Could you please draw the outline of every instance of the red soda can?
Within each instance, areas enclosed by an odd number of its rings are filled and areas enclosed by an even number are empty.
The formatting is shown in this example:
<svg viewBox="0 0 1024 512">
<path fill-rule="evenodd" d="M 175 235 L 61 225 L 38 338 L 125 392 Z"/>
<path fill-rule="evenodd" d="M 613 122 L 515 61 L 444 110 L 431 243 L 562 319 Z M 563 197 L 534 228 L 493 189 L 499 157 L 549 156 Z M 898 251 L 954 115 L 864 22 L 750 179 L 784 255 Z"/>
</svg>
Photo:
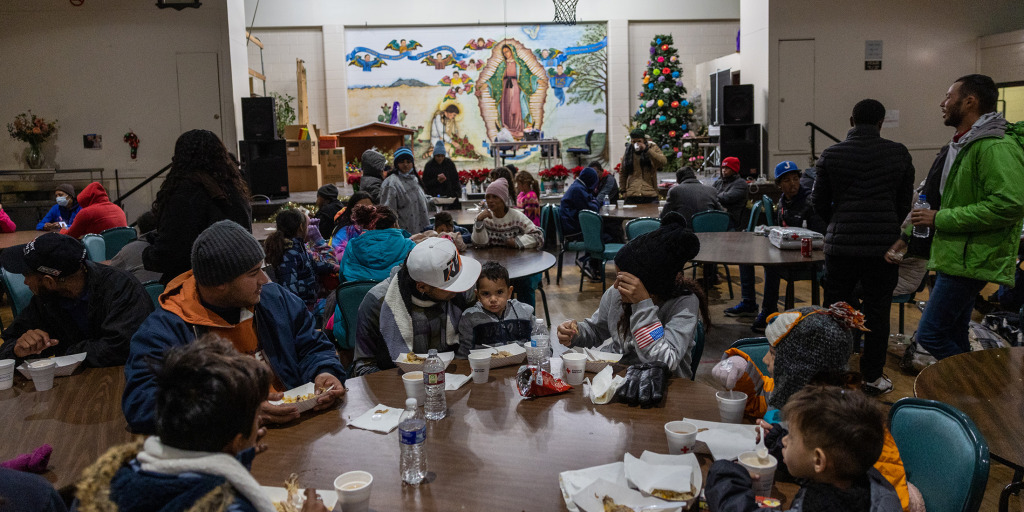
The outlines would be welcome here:
<svg viewBox="0 0 1024 512">
<path fill-rule="evenodd" d="M 810 258 L 812 254 L 812 239 L 808 237 L 801 238 L 801 253 L 803 257 Z"/>
</svg>

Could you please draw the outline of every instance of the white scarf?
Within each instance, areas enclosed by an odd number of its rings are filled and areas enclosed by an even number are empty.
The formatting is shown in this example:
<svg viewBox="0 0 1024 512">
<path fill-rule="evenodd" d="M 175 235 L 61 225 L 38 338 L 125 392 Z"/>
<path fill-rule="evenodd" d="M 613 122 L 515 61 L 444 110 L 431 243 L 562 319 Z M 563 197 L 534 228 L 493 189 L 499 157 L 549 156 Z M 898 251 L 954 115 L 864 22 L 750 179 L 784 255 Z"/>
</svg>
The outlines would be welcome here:
<svg viewBox="0 0 1024 512">
<path fill-rule="evenodd" d="M 398 275 L 395 275 L 391 280 L 384 297 L 384 305 L 390 312 L 394 325 L 386 325 L 386 315 L 381 314 L 381 329 L 389 348 L 393 359 L 399 355 L 394 349 L 402 350 L 395 345 L 404 344 L 407 351 L 411 353 L 414 349 L 414 331 L 412 318 L 406 307 L 401 294 Z M 444 308 L 445 336 L 444 343 L 449 346 L 455 346 L 459 345 L 458 331 L 453 323 L 450 310 L 452 306 L 448 304 Z M 413 303 L 420 307 L 432 307 L 435 302 L 425 300 L 412 297 Z M 387 334 L 393 330 L 397 330 L 401 340 L 393 340 Z"/>
<path fill-rule="evenodd" d="M 276 512 L 275 507 L 248 470 L 234 457 L 225 453 L 220 453 L 183 450 L 164 445 L 157 436 L 151 436 L 145 440 L 142 451 L 136 456 L 144 471 L 174 475 L 190 472 L 207 474 L 224 477 L 236 491 L 246 498 L 260 512 Z"/>
<path fill-rule="evenodd" d="M 944 190 L 945 184 L 953 163 L 961 149 L 968 143 L 975 140 L 977 128 L 990 122 L 992 119 L 1001 115 L 999 112 L 991 112 L 983 115 L 975 122 L 967 132 L 956 141 L 950 141 L 940 180 L 939 189 L 940 195 Z"/>
</svg>

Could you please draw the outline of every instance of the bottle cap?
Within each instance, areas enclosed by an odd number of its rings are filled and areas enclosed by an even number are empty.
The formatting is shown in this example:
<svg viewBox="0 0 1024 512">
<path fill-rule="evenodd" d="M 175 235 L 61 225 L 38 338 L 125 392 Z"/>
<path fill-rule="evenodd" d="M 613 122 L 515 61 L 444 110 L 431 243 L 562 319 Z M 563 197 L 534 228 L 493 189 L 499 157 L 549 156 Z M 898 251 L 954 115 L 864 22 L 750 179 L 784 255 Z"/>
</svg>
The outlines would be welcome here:
<svg viewBox="0 0 1024 512">
<path fill-rule="evenodd" d="M 417 399 L 411 397 L 406 399 L 406 409 L 416 409 L 418 405 Z"/>
<path fill-rule="evenodd" d="M 428 357 L 438 356 L 437 355 L 437 350 L 435 349 L 430 349 L 428 352 Z"/>
</svg>

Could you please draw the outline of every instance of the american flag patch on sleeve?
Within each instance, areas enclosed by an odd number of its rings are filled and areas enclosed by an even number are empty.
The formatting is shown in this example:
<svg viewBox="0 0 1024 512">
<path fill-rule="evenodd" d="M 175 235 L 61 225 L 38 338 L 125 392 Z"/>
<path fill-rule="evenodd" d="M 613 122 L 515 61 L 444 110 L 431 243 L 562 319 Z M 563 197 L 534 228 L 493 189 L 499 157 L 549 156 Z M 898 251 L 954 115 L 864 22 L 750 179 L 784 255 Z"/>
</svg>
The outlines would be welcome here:
<svg viewBox="0 0 1024 512">
<path fill-rule="evenodd" d="M 643 349 L 664 337 L 664 329 L 661 322 L 655 322 L 636 330 L 633 334 L 638 348 Z"/>
</svg>

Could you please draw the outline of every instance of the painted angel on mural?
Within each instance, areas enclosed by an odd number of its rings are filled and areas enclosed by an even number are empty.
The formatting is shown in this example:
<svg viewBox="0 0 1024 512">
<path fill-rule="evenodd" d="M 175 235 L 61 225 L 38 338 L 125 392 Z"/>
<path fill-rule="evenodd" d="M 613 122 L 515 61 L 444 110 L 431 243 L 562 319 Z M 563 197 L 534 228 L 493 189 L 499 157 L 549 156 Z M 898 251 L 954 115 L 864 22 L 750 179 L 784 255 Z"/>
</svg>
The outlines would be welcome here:
<svg viewBox="0 0 1024 512">
<path fill-rule="evenodd" d="M 556 106 L 562 106 L 565 102 L 565 95 L 564 90 L 571 86 L 575 80 L 574 76 L 579 74 L 570 67 L 566 69 L 563 64 L 559 64 L 554 68 L 548 69 L 548 77 L 549 83 L 553 90 L 556 97 L 559 101 Z"/>
<path fill-rule="evenodd" d="M 429 65 L 433 65 L 436 70 L 444 70 L 447 66 L 455 64 L 455 60 L 451 54 L 446 56 L 439 52 L 434 57 L 428 56 L 423 58 L 420 62 Z"/>
<path fill-rule="evenodd" d="M 385 66 L 388 64 L 382 60 L 368 53 L 363 57 L 356 55 L 348 62 L 348 65 L 361 67 L 363 72 L 369 72 L 374 68 Z"/>
<path fill-rule="evenodd" d="M 553 48 L 547 48 L 543 49 L 538 49 L 533 51 L 543 66 L 548 67 L 553 67 L 564 62 L 568 58 L 563 51 Z"/>
<path fill-rule="evenodd" d="M 400 39 L 402 40 L 393 40 L 384 48 L 399 52 L 401 54 L 415 49 L 423 45 L 414 40 Z"/>
<path fill-rule="evenodd" d="M 506 127 L 516 139 L 522 137 L 525 129 L 534 127 L 535 122 L 530 107 L 531 96 L 537 91 L 543 77 L 543 68 L 540 69 L 541 77 L 534 71 L 518 53 L 513 45 L 503 44 L 501 48 L 498 63 L 492 75 L 488 78 L 480 77 L 481 82 L 487 81 L 487 92 L 498 108 L 498 116 L 495 127 L 498 131 Z M 478 86 L 476 94 L 480 98 L 484 93 L 483 88 Z"/>
<path fill-rule="evenodd" d="M 492 39 L 487 39 L 486 41 L 482 38 L 477 38 L 476 40 L 470 39 L 467 43 L 462 49 L 482 50 L 487 49 L 491 49 L 497 43 Z"/>
<path fill-rule="evenodd" d="M 439 82 L 440 85 L 452 86 L 453 87 L 471 84 L 474 81 L 467 74 L 463 73 L 453 72 L 451 76 L 444 76 Z"/>
<path fill-rule="evenodd" d="M 468 62 L 464 60 L 458 62 L 455 66 L 459 69 L 464 71 L 466 70 L 477 71 L 481 69 L 485 64 L 483 60 L 469 59 Z"/>
</svg>

